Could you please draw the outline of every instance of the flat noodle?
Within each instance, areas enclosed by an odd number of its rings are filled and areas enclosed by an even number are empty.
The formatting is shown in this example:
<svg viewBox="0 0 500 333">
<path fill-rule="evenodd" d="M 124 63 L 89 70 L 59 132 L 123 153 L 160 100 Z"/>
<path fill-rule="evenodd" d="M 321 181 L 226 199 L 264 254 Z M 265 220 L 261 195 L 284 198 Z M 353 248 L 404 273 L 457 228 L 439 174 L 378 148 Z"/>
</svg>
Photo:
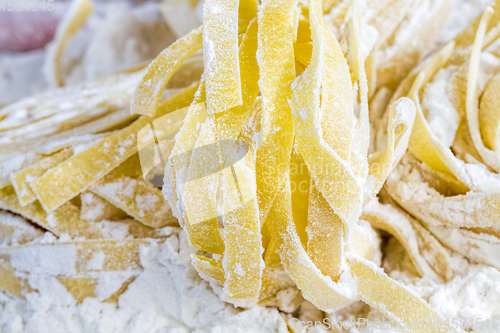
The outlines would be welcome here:
<svg viewBox="0 0 500 333">
<path fill-rule="evenodd" d="M 297 4 L 296 0 L 281 1 L 277 0 L 266 0 L 261 3 L 258 19 L 258 56 L 260 80 L 259 85 L 262 98 L 262 124 L 256 158 L 257 195 L 259 206 L 260 220 L 263 224 L 288 166 L 293 143 L 293 124 L 288 100 L 291 95 L 289 85 L 295 78 L 295 64 L 293 47 L 294 31 L 293 27 L 295 8 Z"/>
<path fill-rule="evenodd" d="M 419 246 L 422 255 L 438 275 L 445 281 L 450 281 L 455 276 L 452 268 L 451 251 L 443 246 L 433 234 L 432 234 L 417 221 L 413 219 L 409 219 L 414 229 L 419 236 L 417 239 Z"/>
<path fill-rule="evenodd" d="M 311 185 L 311 180 L 309 171 L 305 162 L 300 154 L 296 145 L 294 145 L 290 161 L 290 174 L 291 192 L 292 204 L 293 218 L 296 228 L 298 234 L 304 247 L 307 248 L 308 240 L 308 236 L 306 230 L 307 225 L 309 224 L 308 220 L 309 210 L 309 201 Z"/>
<path fill-rule="evenodd" d="M 0 258 L 10 263 L 11 266 L 19 272 L 35 273 L 44 274 L 55 276 L 62 275 L 64 276 L 97 272 L 128 271 L 131 272 L 141 269 L 139 254 L 139 250 L 140 246 L 152 245 L 155 241 L 151 240 L 97 240 L 93 241 L 71 242 L 52 244 L 33 244 L 16 247 L 4 248 L 0 249 Z M 47 263 L 43 258 L 54 258 L 56 255 L 59 260 L 60 265 L 56 267 Z M 25 259 L 30 257 L 30 261 Z"/>
<path fill-rule="evenodd" d="M 15 269 L 6 261 L 0 258 L 0 289 L 12 295 L 20 298 L 25 300 L 24 294 L 28 293 L 33 291 L 29 286 L 28 282 L 23 278 L 17 277 Z"/>
<path fill-rule="evenodd" d="M 143 117 L 124 129 L 108 136 L 91 147 L 72 157 L 57 167 L 49 171 L 32 183 L 31 188 L 46 211 L 50 212 L 80 193 L 118 166 L 124 161 L 137 152 L 136 138 L 138 131 L 148 124 L 152 119 Z M 186 106 L 194 93 L 194 87 L 188 87 L 180 93 L 168 100 L 159 110 L 158 117 Z M 64 187 L 59 186 L 64 183 Z"/>
<path fill-rule="evenodd" d="M 307 252 L 310 258 L 325 276 L 329 276 L 334 281 L 338 281 L 342 271 L 342 260 L 344 253 L 344 230 L 342 222 L 332 210 L 328 203 L 314 185 L 312 181 L 309 196 L 308 225 L 306 229 L 308 238 L 307 247 Z"/>
<path fill-rule="evenodd" d="M 294 46 L 294 51 L 295 59 L 301 64 L 305 67 L 309 66 L 311 60 L 312 52 L 313 47 L 311 42 L 304 42 L 300 43 L 295 43 Z"/>
<path fill-rule="evenodd" d="M 391 179 L 387 184 L 390 195 L 397 203 L 414 216 L 432 225 L 440 226 L 469 227 L 484 227 L 498 225 L 500 216 L 500 210 L 498 204 L 500 197 L 500 193 L 478 193 L 470 192 L 464 195 L 457 195 L 449 197 L 445 197 L 436 191 L 427 191 L 423 193 L 419 190 L 428 186 L 424 181 L 415 178 L 410 181 Z M 417 191 L 425 195 L 418 198 L 415 195 Z M 405 193 L 402 188 L 407 181 Z"/>
<path fill-rule="evenodd" d="M 467 81 L 466 116 L 471 137 L 475 147 L 479 154 L 486 164 L 496 171 L 500 173 L 500 157 L 493 151 L 485 147 L 481 135 L 479 126 L 478 107 L 477 83 L 480 61 L 480 56 L 483 44 L 484 36 L 486 32 L 487 25 L 494 13 L 493 8 L 488 7 L 484 12 L 479 25 L 474 42 L 471 56 Z"/>
<path fill-rule="evenodd" d="M 34 164 L 41 160 L 44 156 L 38 153 L 34 152 L 26 152 L 28 153 L 15 154 L 1 162 L 0 167 L 0 189 L 4 188 L 12 184 L 10 176 L 12 172 L 13 173 L 17 172 Z"/>
<path fill-rule="evenodd" d="M 167 23 L 169 27 L 174 33 L 177 38 L 183 37 L 193 30 L 199 27 L 201 23 L 198 18 L 194 7 L 192 1 L 178 0 L 170 0 L 168 1 L 164 1 L 160 3 L 160 7 L 161 13 Z"/>
<path fill-rule="evenodd" d="M 483 16 L 479 15 L 454 39 L 456 43 L 456 50 L 454 55 L 452 59 L 452 64 L 460 64 L 467 60 L 470 54 L 471 46 L 474 42 L 477 31 Z M 490 31 L 493 27 L 497 26 L 500 21 L 500 11 L 498 10 L 500 7 L 500 0 L 494 0 L 490 5 L 494 10 L 493 15 L 488 23 L 486 31 Z"/>
<path fill-rule="evenodd" d="M 101 301 L 111 303 L 117 303 L 119 296 L 126 290 L 128 286 L 136 277 L 135 274 L 121 284 L 119 288 L 113 294 L 106 298 L 98 297 L 99 296 L 96 290 L 100 278 L 113 278 L 113 276 L 107 276 L 101 272 L 99 277 L 83 276 L 73 277 L 75 276 L 58 276 L 57 279 L 67 290 L 72 295 L 76 301 L 77 305 L 81 303 L 86 297 L 96 298 Z"/>
<path fill-rule="evenodd" d="M 444 25 L 453 5 L 453 1 L 447 0 L 440 0 L 438 1 L 416 1 L 412 2 L 408 12 L 414 14 L 407 16 L 406 20 L 402 22 L 395 34 L 391 39 L 390 45 L 382 49 L 381 57 L 377 71 L 377 87 L 386 86 L 392 90 L 396 89 L 400 81 L 405 78 L 408 74 L 418 63 L 427 52 L 431 49 Z"/>
<path fill-rule="evenodd" d="M 334 210 L 335 214 L 340 217 L 343 223 L 347 223 L 361 209 L 361 187 L 351 169 L 325 141 L 316 129 L 320 127 L 320 88 L 324 62 L 323 57 L 324 48 L 320 48 L 321 42 L 322 30 L 325 26 L 321 23 L 322 18 L 318 10 L 310 10 L 311 22 L 319 21 L 311 26 L 313 37 L 313 57 L 309 66 L 303 74 L 296 79 L 292 85 L 293 94 L 290 103 L 294 115 L 293 120 L 297 144 L 317 187 Z"/>
<path fill-rule="evenodd" d="M 133 217 L 142 223 L 153 228 L 159 228 L 171 225 L 177 225 L 178 221 L 172 214 L 171 210 L 167 202 L 166 203 L 160 190 L 147 184 L 144 180 L 131 178 L 126 176 L 120 177 L 106 177 L 90 187 L 91 191 L 125 212 L 128 215 Z"/>
<path fill-rule="evenodd" d="M 246 32 L 252 20 L 257 17 L 259 1 L 255 0 L 240 0 L 238 6 L 238 33 L 241 34 Z M 242 77 L 243 80 L 243 74 Z"/>
<path fill-rule="evenodd" d="M 496 236 L 485 233 L 478 233 L 464 229 L 458 228 L 453 228 L 442 226 L 437 226 L 426 224 L 426 226 L 433 235 L 443 244 L 449 248 L 461 254 L 465 257 L 480 263 L 492 266 L 500 270 L 500 239 Z"/>
<path fill-rule="evenodd" d="M 96 222 L 101 221 L 107 219 L 120 219 L 127 218 L 127 215 L 120 209 L 103 199 L 89 191 L 85 191 L 80 195 L 81 201 L 80 217 L 82 220 Z"/>
<path fill-rule="evenodd" d="M 222 261 L 193 254 L 191 254 L 191 262 L 202 278 L 210 282 L 212 282 L 220 286 L 223 286 L 225 282 L 225 275 L 223 266 Z"/>
<path fill-rule="evenodd" d="M 434 136 L 423 114 L 420 104 L 420 100 L 418 95 L 421 88 L 430 80 L 434 73 L 448 61 L 452 54 L 454 47 L 454 43 L 452 42 L 446 45 L 439 51 L 433 55 L 419 73 L 412 85 L 407 95 L 414 101 L 417 107 L 417 112 L 412 132 L 409 143 L 409 149 L 417 158 L 425 163 L 435 170 L 441 172 L 450 174 L 451 173 L 447 166 L 443 161 L 429 140 Z"/>
<path fill-rule="evenodd" d="M 157 57 L 149 66 L 144 76 L 135 91 L 131 103 L 131 113 L 134 113 L 151 117 L 155 116 L 161 97 L 167 83 L 174 73 L 186 59 L 197 51 L 202 48 L 202 36 L 203 28 L 199 27 L 164 50 Z"/>
<path fill-rule="evenodd" d="M 53 81 L 52 83 L 59 87 L 64 86 L 65 82 L 62 71 L 61 64 L 61 59 L 68 43 L 70 39 L 85 22 L 87 17 L 94 11 L 94 3 L 90 0 L 78 0 L 73 2 L 68 12 L 65 16 L 63 20 L 59 25 L 56 32 L 55 41 L 49 48 L 47 56 L 49 60 L 47 63 L 48 65 L 49 78 Z"/>
<path fill-rule="evenodd" d="M 216 131 L 215 135 L 219 141 L 219 154 L 225 167 L 222 171 L 221 199 L 225 239 L 225 252 L 223 260 L 223 265 L 225 269 L 225 278 L 223 298 L 238 306 L 250 306 L 256 303 L 261 289 L 261 280 L 263 267 L 262 256 L 262 245 L 260 232 L 259 209 L 256 196 L 255 159 L 255 153 L 251 146 L 244 145 L 242 141 L 227 144 L 220 140 L 236 138 L 235 134 L 241 130 L 251 112 L 258 93 L 258 75 L 258 65 L 255 56 L 257 49 L 257 20 L 252 20 L 242 41 L 240 49 L 240 68 L 243 86 L 242 91 L 242 106 L 215 117 Z M 241 150 L 246 150 L 245 156 L 241 157 Z M 239 160 L 235 161 L 237 155 Z"/>
<path fill-rule="evenodd" d="M 99 231 L 94 228 L 92 224 L 80 220 L 80 213 L 79 208 L 68 202 L 52 212 L 48 214 L 44 211 L 38 202 L 34 202 L 23 207 L 20 205 L 13 187 L 10 186 L 0 190 L 0 208 L 7 210 L 20 215 L 32 221 L 45 229 L 49 230 L 57 236 L 64 234 L 68 234 L 73 237 L 84 236 L 87 238 L 98 238 L 101 236 Z"/>
<path fill-rule="evenodd" d="M 292 214 L 289 182 L 285 181 L 283 187 L 278 194 L 268 215 L 267 224 L 275 242 L 277 251 L 280 255 L 282 265 L 302 292 L 303 296 L 321 310 L 329 312 L 332 312 L 344 307 L 355 301 L 354 296 L 347 290 L 340 285 L 334 282 L 328 277 L 323 275 L 306 253 L 296 232 L 292 218 Z"/>
<path fill-rule="evenodd" d="M 39 228 L 35 227 L 22 217 L 10 213 L 5 211 L 0 211 L 0 241 L 3 245 L 7 245 L 22 244 L 27 243 L 43 235 L 43 231 Z"/>
<path fill-rule="evenodd" d="M 200 103 L 205 100 L 205 86 L 204 81 L 202 81 L 186 116 L 183 126 L 177 136 L 176 143 L 165 168 L 165 177 L 164 181 L 163 192 L 172 210 L 173 215 L 177 217 L 181 225 L 185 228 L 191 245 L 196 248 L 213 253 L 221 255 L 224 253 L 224 242 L 220 233 L 217 220 L 213 219 L 193 225 L 184 221 L 184 210 L 181 199 L 184 193 L 184 185 L 190 165 L 192 149 L 194 148 L 198 137 L 203 126 L 201 126 L 206 120 L 208 116 L 206 110 L 205 103 Z"/>
<path fill-rule="evenodd" d="M 500 74 L 496 74 L 488 83 L 481 98 L 479 113 L 479 123 L 481 134 L 485 147 L 494 151 L 498 154 L 500 153 L 500 113 L 496 111 L 500 108 L 500 100 L 497 92 L 500 90 Z"/>
<path fill-rule="evenodd" d="M 70 147 L 69 149 L 65 149 L 51 156 L 49 156 L 34 164 L 15 173 L 11 173 L 10 177 L 20 203 L 23 207 L 35 201 L 37 196 L 31 191 L 30 183 L 51 169 L 55 167 L 67 159 L 73 154 L 73 150 Z"/>
<path fill-rule="evenodd" d="M 242 104 L 242 98 L 240 72 L 238 50 L 238 0 L 207 0 L 204 5 L 203 24 L 203 44 L 206 92 L 207 104 L 207 109 L 209 114 L 216 114 Z"/>
<path fill-rule="evenodd" d="M 421 254 L 417 240 L 417 235 L 412 226 L 410 221 L 411 217 L 405 215 L 390 205 L 383 205 L 374 200 L 364 206 L 361 218 L 369 222 L 372 226 L 386 231 L 395 237 L 405 249 L 410 257 L 418 273 L 422 277 L 429 277 L 435 280 L 439 281 L 440 279 Z"/>
<path fill-rule="evenodd" d="M 357 139 L 352 142 L 352 153 L 350 157 L 351 166 L 356 177 L 364 182 L 367 176 L 369 169 L 367 157 L 370 141 L 370 131 L 368 101 L 368 84 L 366 76 L 364 60 L 369 54 L 363 55 L 360 43 L 361 39 L 361 26 L 359 14 L 358 4 L 357 0 L 354 0 L 352 8 L 352 16 L 349 22 L 349 28 L 350 32 L 348 37 L 350 48 L 347 58 L 351 66 L 351 81 L 358 81 L 360 110 L 357 122 L 354 127 L 353 137 Z"/>
<path fill-rule="evenodd" d="M 187 208 L 187 221 L 183 224 L 187 226 L 191 242 L 194 235 L 189 229 L 204 227 L 198 224 L 203 224 L 206 230 L 220 240 L 217 218 L 216 194 L 220 173 L 219 161 L 213 158 L 219 154 L 218 149 L 229 149 L 226 156 L 233 160 L 231 153 L 238 144 L 235 140 L 250 111 L 258 92 L 258 70 L 255 54 L 257 47 L 257 25 L 254 20 L 250 25 L 242 41 L 239 52 L 240 70 L 243 84 L 242 95 L 243 104 L 211 118 L 203 125 L 192 154 L 187 179 L 193 179 L 186 186 L 182 206 Z M 221 249 L 230 247 L 236 250 L 226 254 L 225 259 L 225 265 L 239 264 L 245 261 L 240 258 L 234 260 L 233 256 L 238 257 L 245 253 L 246 262 L 259 271 L 260 264 L 255 265 L 254 261 L 259 260 L 260 252 L 260 232 L 253 230 L 253 238 L 259 245 L 253 244 L 243 248 L 238 235 L 234 240 L 231 236 L 231 230 L 237 230 L 237 234 L 248 228 L 252 229 L 251 225 L 259 225 L 259 219 L 243 221 L 248 217 L 255 215 L 252 211 L 258 208 L 245 205 L 246 211 L 232 211 L 226 193 L 226 202 L 223 209 L 223 221 L 226 227 L 226 246 L 218 247 L 215 253 L 221 253 Z M 242 276 L 226 277 L 227 284 L 224 290 L 228 290 L 228 300 L 237 303 L 250 295 L 242 296 Z M 260 273 L 256 272 L 258 280 L 250 298 L 256 299 L 260 289 Z M 252 191 L 247 191 L 248 195 L 244 195 L 244 201 L 252 200 Z M 254 274 L 245 267 L 245 271 L 251 279 L 255 279 Z M 236 227 L 232 221 L 242 222 L 242 230 Z M 238 219 L 230 218 L 230 214 L 244 214 Z M 230 165 L 233 172 L 238 170 L 238 166 Z M 212 171 L 207 173 L 208 161 L 211 165 Z M 254 260 L 250 260 L 250 253 L 256 253 Z M 215 138 L 219 141 L 218 146 L 214 146 Z M 225 186 L 222 187 L 222 195 L 224 198 Z M 199 205 L 204 197 L 205 205 Z M 237 246 L 233 244 L 233 240 L 237 241 Z M 196 237 L 206 238 L 201 234 Z M 203 175 L 202 179 L 197 175 Z"/>
<path fill-rule="evenodd" d="M 406 325 L 412 325 L 407 327 L 412 329 L 412 332 L 447 332 L 454 331 L 452 328 L 445 324 L 445 320 L 439 315 L 424 301 L 417 295 L 411 292 L 401 284 L 388 277 L 383 271 L 372 263 L 357 256 L 351 254 L 347 254 L 347 261 L 354 277 L 357 281 L 357 293 L 362 300 L 368 304 L 380 310 L 388 318 L 402 327 Z M 433 321 L 438 321 L 440 325 L 431 325 Z M 381 293 L 382 289 L 389 292 Z"/>
<path fill-rule="evenodd" d="M 254 153 L 248 152 L 240 161 L 229 168 L 224 169 L 222 177 L 222 206 L 224 213 L 223 218 L 226 250 L 224 256 L 223 263 L 225 270 L 224 298 L 237 306 L 250 306 L 256 304 L 261 288 L 261 281 L 264 264 L 262 260 L 262 247 L 260 229 L 259 212 L 257 198 L 253 195 L 256 191 L 255 168 Z"/>
</svg>

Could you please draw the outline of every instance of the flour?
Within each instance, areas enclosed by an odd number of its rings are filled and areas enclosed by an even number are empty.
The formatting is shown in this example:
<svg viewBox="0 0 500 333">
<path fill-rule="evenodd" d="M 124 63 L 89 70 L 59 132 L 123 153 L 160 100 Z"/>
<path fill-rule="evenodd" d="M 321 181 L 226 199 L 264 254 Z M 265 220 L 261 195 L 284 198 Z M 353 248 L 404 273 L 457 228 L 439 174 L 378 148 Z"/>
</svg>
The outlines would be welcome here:
<svg viewBox="0 0 500 333">
<path fill-rule="evenodd" d="M 61 274 L 76 275 L 75 250 L 73 246 L 61 244 L 72 240 L 67 234 L 58 238 L 33 227 L 23 218 L 0 211 L 0 254 L 5 247 L 31 242 L 31 246 L 13 252 L 8 260 L 37 292 L 25 293 L 26 300 L 21 300 L 0 292 L 0 332 L 10 333 L 69 332 L 96 333 L 123 332 L 127 333 L 242 332 L 286 332 L 294 317 L 302 321 L 323 321 L 325 314 L 305 300 L 284 271 L 277 272 L 290 285 L 280 291 L 272 307 L 256 306 L 244 311 L 220 300 L 221 290 L 217 285 L 202 280 L 190 263 L 190 255 L 196 252 L 190 246 L 184 232 L 175 227 L 158 228 L 155 233 L 166 237 L 140 246 L 139 267 L 118 272 L 89 273 L 88 277 L 96 279 L 95 294 L 79 303 L 56 276 Z M 454 248 L 453 241 L 463 233 L 472 231 L 457 229 L 443 233 L 440 240 L 450 239 L 448 246 L 456 251 L 450 254 L 454 278 L 443 284 L 431 278 L 419 279 L 408 254 L 393 236 L 389 239 L 383 252 L 369 253 L 370 248 L 378 249 L 381 237 L 364 220 L 352 225 L 351 237 L 347 245 L 355 253 L 372 261 L 362 260 L 374 270 L 382 272 L 379 263 L 388 275 L 404 284 L 430 304 L 443 318 L 463 320 L 462 329 L 473 329 L 474 333 L 489 332 L 471 324 L 471 318 L 492 319 L 500 315 L 500 271 L 495 268 L 470 262 L 458 253 L 460 248 Z M 92 52 L 76 48 L 64 56 L 79 62 L 68 74 L 68 81 L 76 82 L 86 78 L 101 76 L 154 56 L 162 46 L 152 46 L 146 35 L 148 31 L 167 32 L 159 22 L 157 27 L 146 22 L 158 20 L 158 11 L 152 7 L 144 7 L 140 13 L 134 13 L 124 6 L 116 6 L 107 18 L 98 22 L 103 29 L 98 32 L 82 32 L 82 36 L 76 36 L 73 43 L 87 43 Z M 424 92 L 422 101 L 431 129 L 448 148 L 452 144 L 458 127 L 458 113 L 445 95 L 445 87 L 451 71 L 443 70 L 437 74 Z M 432 186 L 426 186 L 420 173 L 403 164 L 390 177 L 406 176 L 398 185 L 405 200 L 423 200 L 439 194 Z M 481 0 L 468 1 L 457 0 L 449 25 L 439 40 L 449 40 L 480 12 L 489 1 Z M 364 318 L 374 321 L 389 321 L 380 312 L 360 302 L 355 302 L 347 308 L 326 316 L 342 322 Z M 500 186 L 500 178 L 479 165 L 463 164 L 465 172 L 478 189 L 496 191 Z M 97 223 L 104 238 L 121 240 L 134 238 L 133 223 L 125 219 L 118 221 L 101 221 Z M 107 208 L 88 193 L 82 196 L 82 205 L 91 207 L 86 218 L 93 221 L 105 218 Z M 129 194 L 139 206 L 155 204 L 156 197 L 138 196 L 125 187 L 121 190 L 111 184 L 106 190 L 113 193 Z M 59 146 L 78 144 L 75 153 L 85 149 L 89 141 L 100 137 L 75 136 L 60 139 Z M 103 252 L 94 252 L 84 267 L 91 271 L 103 269 L 106 259 Z M 352 333 L 391 332 L 366 325 L 345 330 Z M 7 175 L 25 157 L 13 156 L 8 167 L 0 170 Z M 347 290 L 356 290 L 355 281 L 344 274 L 338 283 L 348 285 Z M 486 72 L 490 72 L 492 67 L 499 68 L 495 57 L 482 61 Z M 123 286 L 127 287 L 114 303 L 105 301 Z M 355 245 L 355 239 L 364 239 L 366 247 Z M 251 138 L 254 144 L 258 143 L 260 131 Z M 23 120 L 30 113 L 26 113 L 11 121 Z M 235 274 L 243 275 L 243 268 L 239 265 Z M 322 328 L 316 327 L 309 332 L 322 332 Z M 125 20 L 129 23 L 125 27 L 117 24 Z M 101 54 L 108 54 L 106 58 L 95 59 Z M 475 253 L 473 247 L 465 249 L 470 253 Z M 130 40 L 124 38 L 129 34 L 135 36 Z M 304 332 L 303 328 L 296 327 L 298 332 Z M 139 23 L 142 29 L 134 30 Z M 479 83 L 484 87 L 486 79 Z M 143 234 L 152 231 L 144 229 Z"/>
<path fill-rule="evenodd" d="M 143 269 L 120 297 L 117 305 L 102 302 L 95 298 L 87 298 L 78 306 L 72 297 L 54 276 L 47 274 L 37 274 L 30 279 L 40 292 L 29 294 L 26 301 L 22 301 L 8 297 L 4 293 L 0 297 L 0 332 L 49 332 L 53 333 L 66 332 L 145 332 L 149 333 L 156 332 L 288 332 L 285 321 L 275 308 L 255 307 L 249 310 L 239 310 L 221 301 L 207 282 L 203 281 L 189 263 L 192 250 L 189 246 L 185 235 L 182 231 L 179 236 L 171 236 L 162 244 L 157 243 L 142 247 L 140 261 Z M 64 262 L 48 255 L 45 260 L 51 260 L 55 266 L 52 270 L 63 270 Z M 101 278 L 97 288 L 103 293 L 110 288 L 111 281 Z M 69 252 L 66 257 L 71 256 Z"/>
</svg>

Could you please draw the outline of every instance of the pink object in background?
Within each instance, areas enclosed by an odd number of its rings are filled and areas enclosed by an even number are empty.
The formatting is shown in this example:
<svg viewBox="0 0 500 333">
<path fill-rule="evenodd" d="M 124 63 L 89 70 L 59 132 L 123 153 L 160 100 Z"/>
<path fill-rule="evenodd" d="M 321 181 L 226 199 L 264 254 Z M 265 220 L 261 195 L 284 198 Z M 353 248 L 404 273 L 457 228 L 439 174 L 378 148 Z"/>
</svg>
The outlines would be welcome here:
<svg viewBox="0 0 500 333">
<path fill-rule="evenodd" d="M 48 43 L 52 40 L 58 24 L 62 17 L 59 13 L 46 11 L 28 12 L 27 11 L 19 12 L 11 11 L 0 12 L 0 51 L 15 52 L 25 52 L 43 48 Z"/>
</svg>

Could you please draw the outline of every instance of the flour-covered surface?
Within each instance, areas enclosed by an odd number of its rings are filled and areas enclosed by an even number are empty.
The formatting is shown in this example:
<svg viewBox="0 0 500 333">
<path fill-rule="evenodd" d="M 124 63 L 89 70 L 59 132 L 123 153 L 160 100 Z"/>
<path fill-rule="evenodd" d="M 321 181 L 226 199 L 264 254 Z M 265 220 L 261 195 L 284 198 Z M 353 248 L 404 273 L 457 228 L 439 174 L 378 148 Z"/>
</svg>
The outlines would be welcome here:
<svg viewBox="0 0 500 333">
<path fill-rule="evenodd" d="M 141 4 L 133 1 L 96 1 L 95 10 L 87 19 L 83 27 L 76 32 L 69 41 L 62 55 L 61 72 L 66 83 L 73 84 L 125 70 L 153 59 L 162 50 L 176 39 L 161 15 L 158 3 L 154 2 Z M 49 67 L 46 49 L 49 47 L 57 26 L 68 9 L 70 2 L 58 2 L 54 5 L 55 11 L 19 12 L 0 11 L 0 91 L 0 106 L 8 104 L 25 97 L 53 88 L 51 81 L 45 68 Z"/>
<path fill-rule="evenodd" d="M 48 64 L 43 50 L 0 57 L 0 105 L 21 99 L 0 111 L 0 332 L 131 332 L 143 333 L 226 332 L 347 332 L 356 333 L 399 332 L 396 322 L 433 318 L 460 332 L 497 332 L 500 328 L 500 277 L 499 202 L 500 176 L 480 156 L 470 135 L 472 86 L 490 97 L 483 112 L 495 111 L 494 85 L 488 82 L 500 69 L 497 29 L 486 33 L 487 46 L 474 64 L 479 67 L 477 83 L 467 86 L 468 50 L 459 48 L 451 61 L 435 61 L 433 50 L 458 35 L 492 0 L 401 0 L 359 1 L 359 13 L 350 0 L 294 2 L 239 0 L 239 13 L 234 1 L 222 0 L 206 2 L 204 62 L 197 47 L 173 53 L 176 47 L 184 48 L 182 41 L 166 51 L 173 78 L 161 77 L 162 61 L 147 69 L 162 78 L 163 85 L 144 90 L 143 101 L 160 103 L 149 112 L 130 106 L 134 91 L 144 73 L 138 66 L 202 23 L 203 1 L 171 1 L 161 4 L 98 3 L 95 10 L 70 38 L 61 61 Z M 249 189 L 257 199 L 225 216 L 204 221 L 189 221 L 185 212 L 194 207 L 203 215 L 207 208 L 192 196 L 192 207 L 185 207 L 183 172 L 191 176 L 198 159 L 190 152 L 216 140 L 221 128 L 252 147 L 242 160 L 223 171 L 223 185 L 197 189 L 212 193 L 219 214 L 229 200 L 238 202 L 245 187 L 235 181 L 242 163 L 253 184 Z M 151 136 L 149 149 L 159 149 L 154 173 L 158 177 L 167 163 L 163 192 L 144 180 L 135 141 L 140 131 Z M 171 156 L 162 156 L 156 119 L 160 118 L 180 108 L 188 113 Z M 435 152 L 434 158 L 421 161 L 411 153 L 419 141 L 409 131 L 414 117 L 430 136 L 426 153 Z M 20 98 L 50 88 L 40 67 L 58 66 L 67 86 L 25 99 Z M 492 117 L 489 138 L 497 140 L 500 117 Z M 174 28 L 181 12 L 194 21 Z M 416 332 L 445 332 L 448 328 L 424 327 Z M 374 138 L 367 157 L 369 124 Z M 475 35 L 461 39 L 462 46 L 472 44 Z M 341 81 L 327 75 L 335 70 L 343 74 Z M 370 125 L 365 109 L 370 96 Z M 377 187 L 366 180 L 378 176 Z M 266 174 L 275 177 L 263 186 Z M 48 38 L 40 32 L 40 46 Z M 204 31 L 194 30 L 200 41 Z M 427 63 L 445 64 L 431 69 Z M 0 43 L 8 38 L 0 32 Z M 398 100 L 409 107 L 398 108 Z"/>
<path fill-rule="evenodd" d="M 260 307 L 255 307 L 249 310 L 238 310 L 220 300 L 208 283 L 202 280 L 190 264 L 190 249 L 185 234 L 181 234 L 169 237 L 165 242 L 159 244 L 155 243 L 149 246 L 142 246 L 140 250 L 140 263 L 143 268 L 140 273 L 120 297 L 117 305 L 101 302 L 95 298 L 87 298 L 79 305 L 55 277 L 41 274 L 35 277 L 38 294 L 28 295 L 26 301 L 20 301 L 2 294 L 0 302 L 0 331 L 7 332 L 141 332 L 273 332 L 287 333 L 286 322 L 276 309 Z M 64 265 L 55 256 L 52 265 Z M 108 281 L 103 280 L 98 282 L 104 284 Z"/>
</svg>

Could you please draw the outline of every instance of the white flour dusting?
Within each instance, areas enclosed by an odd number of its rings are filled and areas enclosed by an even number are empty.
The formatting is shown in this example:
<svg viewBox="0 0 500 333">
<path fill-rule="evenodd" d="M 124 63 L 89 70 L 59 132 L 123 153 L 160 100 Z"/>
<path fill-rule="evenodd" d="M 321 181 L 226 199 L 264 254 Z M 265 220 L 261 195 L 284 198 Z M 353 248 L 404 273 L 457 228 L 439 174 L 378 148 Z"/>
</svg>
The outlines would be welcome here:
<svg viewBox="0 0 500 333">
<path fill-rule="evenodd" d="M 14 253 L 10 260 L 16 268 L 32 272 L 28 278 L 31 287 L 39 291 L 27 294 L 24 301 L 0 292 L 0 332 L 11 333 L 67 332 L 98 333 L 122 332 L 126 333 L 243 332 L 289 332 L 287 325 L 292 318 L 283 312 L 293 312 L 302 321 L 323 321 L 323 314 L 302 299 L 296 288 L 292 287 L 281 290 L 276 304 L 281 311 L 274 307 L 267 308 L 258 306 L 248 310 L 237 309 L 219 299 L 220 288 L 201 279 L 190 263 L 191 248 L 183 231 L 173 232 L 164 242 L 153 241 L 151 245 L 140 245 L 140 270 L 101 274 L 97 281 L 95 297 L 87 297 L 79 304 L 55 276 L 59 274 L 75 274 L 74 249 L 70 246 L 58 251 L 46 246 L 43 251 L 34 246 Z M 387 245 L 390 249 L 386 258 L 380 259 L 381 253 L 371 254 L 378 261 L 382 260 L 382 266 L 388 275 L 403 283 L 429 303 L 444 318 L 458 320 L 463 328 L 477 333 L 495 331 L 477 327 L 477 319 L 485 320 L 500 317 L 500 271 L 488 266 L 470 263 L 460 255 L 452 254 L 455 278 L 445 283 L 438 283 L 431 279 L 418 279 L 408 256 L 396 239 L 392 238 Z M 430 125 L 440 139 L 450 145 L 457 129 L 456 114 L 448 100 L 440 99 L 448 76 L 443 71 L 428 88 L 426 110 Z M 450 40 L 491 1 L 486 0 L 457 0 L 448 25 L 439 41 Z M 72 78 L 101 76 L 123 51 L 139 53 L 130 62 L 136 62 L 142 53 L 153 54 L 152 50 L 143 51 L 138 45 L 123 45 L 114 51 L 112 59 L 106 59 L 99 66 L 89 67 L 94 63 L 90 55 L 82 56 L 82 67 Z M 65 235 L 58 239 L 48 233 L 42 236 L 40 231 L 13 230 L 6 238 L 3 228 L 0 233 L 0 246 L 21 244 L 36 238 L 35 243 L 48 244 L 70 240 Z M 374 321 L 387 321 L 380 312 L 359 302 L 337 313 L 328 315 L 328 319 L 349 320 L 363 318 Z M 126 223 L 107 222 L 103 224 L 108 236 L 117 239 L 129 238 Z M 93 47 L 101 52 L 112 34 L 115 20 L 110 17 L 108 30 L 97 35 Z M 9 221 L 20 220 L 13 224 L 31 229 L 25 220 L 11 214 L 0 212 L 0 226 L 10 226 Z M 102 252 L 96 252 L 87 263 L 87 269 L 99 270 L 103 267 L 105 259 Z M 115 17 L 128 17 L 138 21 L 148 21 L 148 10 L 135 18 L 126 8 L 116 7 Z M 396 332 L 396 330 L 380 330 L 373 326 L 366 325 L 343 330 L 354 333 Z M 104 302 L 131 277 L 135 277 L 118 299 L 117 304 Z M 405 191 L 406 194 L 422 198 L 435 194 L 433 188 L 421 188 L 414 191 Z M 360 222 L 356 231 L 370 240 L 380 241 L 361 227 L 366 222 Z M 135 201 L 154 203 L 154 198 L 137 197 Z M 476 178 L 476 183 L 495 183 L 485 176 L 485 180 Z M 322 327 L 314 327 L 309 332 L 324 332 Z M 143 30 L 137 33 L 137 41 L 143 37 Z M 100 216 L 104 207 L 99 208 L 94 214 Z M 236 274 L 244 274 L 243 269 L 239 266 Z M 421 175 L 408 173 L 408 179 Z M 445 110 L 446 115 L 436 112 Z M 164 233 L 171 233 L 166 227 Z M 258 133 L 253 139 L 258 141 Z"/>
</svg>

